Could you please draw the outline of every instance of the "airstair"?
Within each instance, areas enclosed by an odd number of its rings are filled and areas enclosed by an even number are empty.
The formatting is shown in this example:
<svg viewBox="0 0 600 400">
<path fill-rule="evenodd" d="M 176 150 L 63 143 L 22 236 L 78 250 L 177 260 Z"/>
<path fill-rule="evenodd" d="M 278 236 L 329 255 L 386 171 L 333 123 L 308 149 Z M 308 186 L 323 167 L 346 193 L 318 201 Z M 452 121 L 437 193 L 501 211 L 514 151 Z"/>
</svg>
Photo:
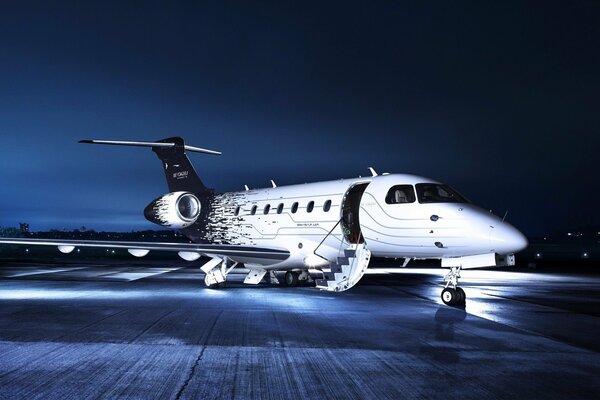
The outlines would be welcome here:
<svg viewBox="0 0 600 400">
<path fill-rule="evenodd" d="M 366 247 L 366 242 L 361 243 L 356 243 L 352 244 L 343 250 L 343 255 L 338 256 L 335 261 L 330 262 L 329 271 L 326 269 L 323 270 L 323 279 L 316 279 L 316 287 L 322 290 L 331 291 L 345 291 L 356 285 L 365 273 L 371 257 L 371 252 Z"/>
</svg>

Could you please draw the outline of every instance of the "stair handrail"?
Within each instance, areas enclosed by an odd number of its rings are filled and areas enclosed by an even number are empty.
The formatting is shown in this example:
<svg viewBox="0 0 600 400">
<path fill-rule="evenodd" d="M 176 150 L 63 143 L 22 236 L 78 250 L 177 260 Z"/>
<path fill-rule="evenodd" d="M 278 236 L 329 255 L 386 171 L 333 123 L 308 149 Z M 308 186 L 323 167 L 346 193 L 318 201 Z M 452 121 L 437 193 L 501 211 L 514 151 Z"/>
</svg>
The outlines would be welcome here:
<svg viewBox="0 0 600 400">
<path fill-rule="evenodd" d="M 326 258 L 316 253 L 319 248 L 324 242 L 332 233 L 338 225 L 342 222 L 343 218 L 340 218 L 327 234 L 325 235 L 321 241 L 316 247 L 313 252 L 316 255 L 326 261 L 328 262 L 330 261 Z M 338 239 L 335 235 L 333 237 L 339 240 L 340 240 L 340 250 L 338 250 L 338 256 L 340 252 L 341 251 L 341 247 L 344 241 L 343 239 L 343 235 L 342 234 L 342 239 Z"/>
</svg>

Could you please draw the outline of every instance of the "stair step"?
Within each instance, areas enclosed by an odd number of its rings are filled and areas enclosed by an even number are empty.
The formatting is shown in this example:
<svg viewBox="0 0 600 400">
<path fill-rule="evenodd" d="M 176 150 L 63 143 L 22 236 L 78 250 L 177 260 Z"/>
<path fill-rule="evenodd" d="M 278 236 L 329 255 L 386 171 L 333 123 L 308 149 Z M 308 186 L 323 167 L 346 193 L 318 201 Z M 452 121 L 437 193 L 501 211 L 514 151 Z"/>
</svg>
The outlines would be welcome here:
<svg viewBox="0 0 600 400">
<path fill-rule="evenodd" d="M 343 272 L 342 266 L 341 266 L 333 261 L 330 265 L 330 270 L 332 273 L 339 272 Z"/>
<path fill-rule="evenodd" d="M 329 291 L 344 291 L 355 285 L 361 278 L 364 274 L 370 259 L 370 252 L 364 244 L 357 244 L 344 249 L 343 256 L 337 257 L 336 261 L 330 263 L 328 267 L 323 269 L 323 279 L 315 279 L 316 288 Z"/>
<path fill-rule="evenodd" d="M 341 265 L 349 265 L 349 257 L 337 257 L 337 263 Z"/>
<path fill-rule="evenodd" d="M 331 280 L 335 280 L 335 273 L 331 272 L 329 273 L 324 273 L 324 280 L 328 281 Z"/>
</svg>

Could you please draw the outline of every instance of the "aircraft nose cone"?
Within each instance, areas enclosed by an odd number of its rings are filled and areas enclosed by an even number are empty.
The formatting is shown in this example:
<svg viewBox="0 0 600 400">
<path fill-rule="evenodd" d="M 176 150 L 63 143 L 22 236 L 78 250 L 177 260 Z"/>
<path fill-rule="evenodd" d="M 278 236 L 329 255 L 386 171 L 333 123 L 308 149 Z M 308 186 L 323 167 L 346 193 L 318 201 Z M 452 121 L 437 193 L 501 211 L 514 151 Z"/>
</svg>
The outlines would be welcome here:
<svg viewBox="0 0 600 400">
<path fill-rule="evenodd" d="M 521 232 L 509 224 L 504 222 L 501 222 L 490 229 L 490 244 L 492 249 L 497 253 L 502 255 L 515 253 L 524 249 L 528 246 L 528 240 Z"/>
</svg>

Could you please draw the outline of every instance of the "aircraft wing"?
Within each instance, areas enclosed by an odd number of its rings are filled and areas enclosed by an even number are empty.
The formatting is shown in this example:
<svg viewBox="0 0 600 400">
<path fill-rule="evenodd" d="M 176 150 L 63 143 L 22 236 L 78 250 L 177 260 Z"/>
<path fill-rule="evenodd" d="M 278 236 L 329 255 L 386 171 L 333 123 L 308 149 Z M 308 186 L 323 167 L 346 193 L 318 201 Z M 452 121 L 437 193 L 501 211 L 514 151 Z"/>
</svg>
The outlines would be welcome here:
<svg viewBox="0 0 600 400">
<path fill-rule="evenodd" d="M 284 249 L 268 248 L 252 246 L 213 244 L 179 243 L 149 242 L 117 241 L 76 240 L 54 239 L 13 238 L 0 238 L 0 244 L 38 245 L 57 246 L 62 253 L 69 253 L 76 247 L 116 248 L 127 249 L 129 253 L 138 257 L 145 256 L 149 251 L 156 250 L 177 252 L 182 258 L 192 261 L 196 259 L 201 255 L 227 257 L 240 262 L 249 262 L 260 264 L 273 264 L 286 259 L 290 256 L 290 252 Z"/>
</svg>

